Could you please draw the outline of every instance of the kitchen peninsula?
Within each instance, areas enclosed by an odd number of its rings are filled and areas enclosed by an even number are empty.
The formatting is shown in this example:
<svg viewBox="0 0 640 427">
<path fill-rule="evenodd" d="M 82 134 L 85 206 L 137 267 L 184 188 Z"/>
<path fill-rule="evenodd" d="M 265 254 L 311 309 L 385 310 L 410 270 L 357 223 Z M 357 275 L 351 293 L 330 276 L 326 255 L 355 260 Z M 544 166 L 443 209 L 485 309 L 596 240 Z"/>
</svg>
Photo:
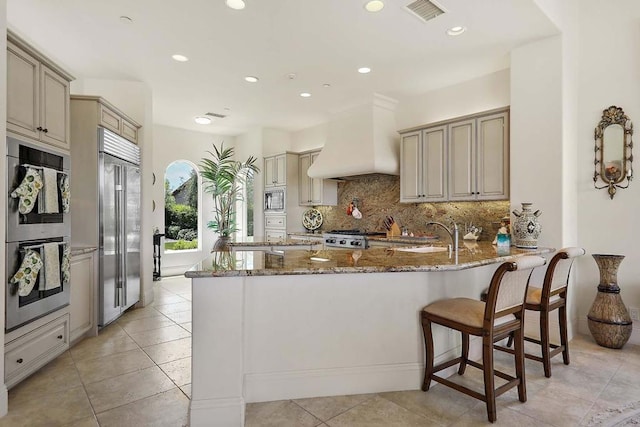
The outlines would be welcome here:
<svg viewBox="0 0 640 427">
<path fill-rule="evenodd" d="M 366 250 L 290 250 L 278 255 L 261 251 L 215 252 L 185 275 L 192 279 L 193 320 L 191 426 L 243 426 L 245 403 L 320 396 L 355 394 L 399 390 L 419 389 L 423 373 L 424 357 L 422 334 L 419 324 L 419 310 L 429 303 L 443 298 L 462 297 L 478 298 L 499 263 L 521 256 L 551 253 L 553 249 L 520 250 L 513 247 L 499 251 L 488 242 L 475 242 L 451 255 L 447 249 L 438 252 L 416 253 L 390 248 L 374 248 Z M 438 352 L 437 361 L 458 351 L 460 337 L 444 329 L 436 329 L 433 334 Z"/>
</svg>

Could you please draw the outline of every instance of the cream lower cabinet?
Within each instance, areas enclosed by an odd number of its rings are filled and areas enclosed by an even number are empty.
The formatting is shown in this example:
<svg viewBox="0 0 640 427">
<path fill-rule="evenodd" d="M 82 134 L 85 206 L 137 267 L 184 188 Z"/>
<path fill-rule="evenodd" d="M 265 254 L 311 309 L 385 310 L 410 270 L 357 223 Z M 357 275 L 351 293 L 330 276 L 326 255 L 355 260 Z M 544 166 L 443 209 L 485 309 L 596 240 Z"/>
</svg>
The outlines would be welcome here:
<svg viewBox="0 0 640 427">
<path fill-rule="evenodd" d="M 320 151 L 318 150 L 312 152 L 302 153 L 299 156 L 299 170 L 298 174 L 299 178 L 299 202 L 300 206 L 337 205 L 337 182 L 331 180 L 327 180 L 315 178 L 310 178 L 307 174 L 308 169 L 314 162 Z"/>
<path fill-rule="evenodd" d="M 264 224 L 266 241 L 271 242 L 282 241 L 287 238 L 286 225 L 286 214 L 266 214 Z"/>
<path fill-rule="evenodd" d="M 70 266 L 70 336 L 71 344 L 86 336 L 94 336 L 97 332 L 97 325 L 96 321 L 97 317 L 96 309 L 97 303 L 97 274 L 96 251 L 72 256 Z"/>
<path fill-rule="evenodd" d="M 445 125 L 416 131 L 401 136 L 401 191 L 400 202 L 428 202 L 443 201 L 447 200 L 446 171 L 446 165 L 447 129 Z"/>
<path fill-rule="evenodd" d="M 73 78 L 52 63 L 12 33 L 8 33 L 7 52 L 7 130 L 66 150 L 70 149 L 70 82 Z"/>
<path fill-rule="evenodd" d="M 64 308 L 58 312 L 48 315 L 5 335 L 5 349 L 4 366 L 5 384 L 9 389 L 64 352 L 69 348 L 69 315 Z"/>
</svg>

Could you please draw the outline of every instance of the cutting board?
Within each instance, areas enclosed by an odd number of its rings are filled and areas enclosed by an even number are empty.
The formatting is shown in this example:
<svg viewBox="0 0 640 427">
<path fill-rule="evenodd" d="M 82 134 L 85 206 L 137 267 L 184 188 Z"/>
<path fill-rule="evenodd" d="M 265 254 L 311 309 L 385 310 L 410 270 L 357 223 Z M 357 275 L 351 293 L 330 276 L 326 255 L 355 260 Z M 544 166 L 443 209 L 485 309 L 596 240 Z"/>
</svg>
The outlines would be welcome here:
<svg viewBox="0 0 640 427">
<path fill-rule="evenodd" d="M 401 231 L 398 225 L 394 222 L 392 225 L 390 230 L 388 231 L 387 232 L 387 237 L 392 237 L 399 236 L 401 235 Z"/>
</svg>

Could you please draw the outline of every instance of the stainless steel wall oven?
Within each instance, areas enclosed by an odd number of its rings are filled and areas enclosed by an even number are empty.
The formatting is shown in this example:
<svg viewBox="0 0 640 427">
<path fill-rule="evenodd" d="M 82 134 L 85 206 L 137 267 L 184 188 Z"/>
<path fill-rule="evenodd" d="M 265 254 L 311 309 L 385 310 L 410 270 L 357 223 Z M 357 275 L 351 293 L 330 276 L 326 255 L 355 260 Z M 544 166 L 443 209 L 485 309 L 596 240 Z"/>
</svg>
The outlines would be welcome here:
<svg viewBox="0 0 640 427">
<path fill-rule="evenodd" d="M 25 216 L 18 211 L 19 199 L 8 196 L 7 203 L 7 241 L 11 242 L 35 239 L 54 236 L 67 236 L 70 232 L 70 213 L 62 213 L 61 209 L 59 213 L 39 213 L 38 205 L 39 201 L 36 199 L 36 206 Z M 32 165 L 36 167 L 45 167 L 69 174 L 70 160 L 68 156 L 60 153 L 47 151 L 37 146 L 7 136 L 7 179 L 9 194 L 18 187 L 24 179 L 27 170 L 23 165 Z M 59 182 L 65 175 L 61 173 L 57 178 Z M 58 203 L 62 204 L 60 193 Z"/>
<path fill-rule="evenodd" d="M 7 222 L 5 250 L 5 293 L 6 297 L 5 322 L 5 330 L 10 331 L 69 304 L 70 298 L 70 286 L 68 278 L 68 251 L 70 240 L 70 216 L 68 212 L 69 193 L 64 188 L 64 180 L 68 180 L 70 171 L 70 160 L 67 155 L 35 144 L 7 137 L 7 206 L 6 210 Z M 40 209 L 44 199 L 35 196 L 27 200 L 33 205 L 29 212 L 21 213 L 19 208 L 21 203 L 24 211 L 24 200 L 16 195 L 18 189 L 23 185 L 28 174 L 37 174 L 40 181 L 44 174 L 49 174 L 47 209 Z M 43 268 L 38 267 L 33 286 L 19 291 L 20 285 L 16 282 L 17 274 L 23 270 L 25 257 L 35 252 Z M 58 248 L 54 256 L 48 256 L 45 264 L 45 246 Z M 51 271 L 55 271 L 58 276 L 55 280 L 51 280 Z M 45 271 L 50 275 L 45 281 Z"/>
</svg>

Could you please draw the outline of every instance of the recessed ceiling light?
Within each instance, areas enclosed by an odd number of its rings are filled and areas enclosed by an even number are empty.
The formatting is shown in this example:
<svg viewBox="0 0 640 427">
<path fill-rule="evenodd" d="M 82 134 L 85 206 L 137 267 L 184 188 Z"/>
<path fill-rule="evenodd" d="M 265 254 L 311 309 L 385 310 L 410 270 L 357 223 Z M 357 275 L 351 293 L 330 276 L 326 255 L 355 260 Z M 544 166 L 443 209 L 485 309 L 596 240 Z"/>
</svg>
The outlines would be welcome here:
<svg viewBox="0 0 640 427">
<path fill-rule="evenodd" d="M 446 33 L 451 36 L 456 36 L 461 34 L 465 32 L 466 30 L 466 28 L 462 26 L 454 26 L 456 27 L 452 27 L 447 30 Z"/>
<path fill-rule="evenodd" d="M 131 23 L 134 21 L 129 16 L 121 15 L 120 18 L 121 22 L 127 23 Z"/>
<path fill-rule="evenodd" d="M 253 76 L 247 76 L 244 78 L 246 82 L 254 83 L 258 82 L 259 79 L 257 77 Z"/>
<path fill-rule="evenodd" d="M 225 2 L 228 7 L 235 10 L 241 10 L 245 8 L 245 2 L 242 0 L 226 0 Z"/>
<path fill-rule="evenodd" d="M 380 0 L 370 0 L 364 6 L 367 11 L 372 12 L 378 12 L 384 8 L 384 2 Z"/>
<path fill-rule="evenodd" d="M 324 89 L 325 88 L 328 88 L 332 86 L 328 83 L 327 83 L 323 84 Z"/>
<path fill-rule="evenodd" d="M 231 111 L 231 108 L 229 107 L 224 107 L 224 110 L 227 111 Z"/>
<path fill-rule="evenodd" d="M 189 58 L 183 55 L 179 54 L 176 54 L 172 55 L 172 57 L 175 61 L 180 62 L 186 62 L 190 59 Z"/>
<path fill-rule="evenodd" d="M 366 74 L 371 72 L 371 69 L 368 67 L 360 67 L 359 69 L 358 67 L 358 72 L 362 74 Z"/>
<path fill-rule="evenodd" d="M 194 118 L 194 120 L 197 124 L 206 125 L 210 124 L 213 121 L 209 118 L 204 116 L 198 116 Z"/>
<path fill-rule="evenodd" d="M 302 92 L 301 94 L 300 92 L 300 96 L 304 98 L 308 98 L 311 97 L 311 93 L 306 92 Z"/>
</svg>

